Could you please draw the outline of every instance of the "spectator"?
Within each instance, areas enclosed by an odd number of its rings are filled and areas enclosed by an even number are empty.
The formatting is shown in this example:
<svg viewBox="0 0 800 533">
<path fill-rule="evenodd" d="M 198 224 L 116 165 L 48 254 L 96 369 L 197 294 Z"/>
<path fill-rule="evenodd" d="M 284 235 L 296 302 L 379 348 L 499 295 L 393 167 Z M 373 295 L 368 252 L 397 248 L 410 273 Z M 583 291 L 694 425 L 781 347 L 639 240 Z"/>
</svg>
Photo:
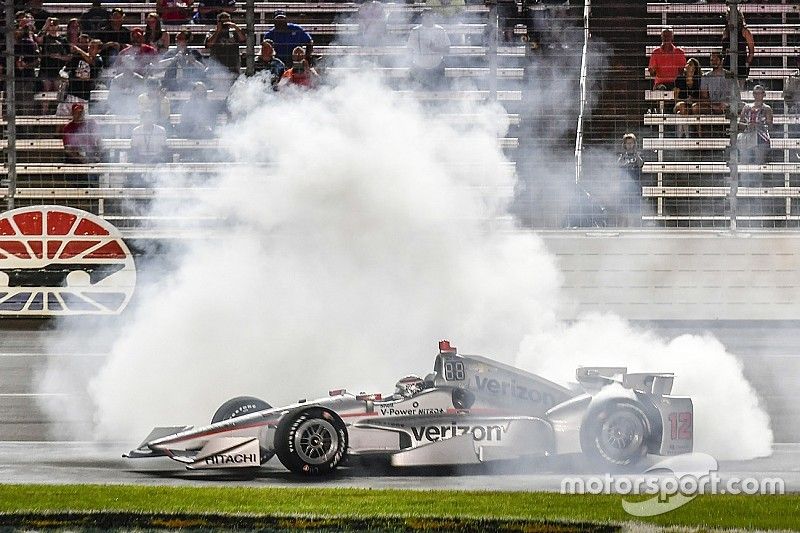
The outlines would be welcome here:
<svg viewBox="0 0 800 533">
<path fill-rule="evenodd" d="M 357 18 L 359 29 L 360 46 L 365 46 L 376 47 L 385 44 L 387 37 L 387 15 L 383 5 L 379 0 L 366 0 L 360 6 L 357 13 Z"/>
<path fill-rule="evenodd" d="M 238 76 L 241 68 L 241 56 L 239 46 L 246 41 L 245 33 L 236 24 L 231 21 L 231 15 L 226 12 L 221 12 L 217 18 L 217 24 L 215 30 L 207 35 L 205 42 L 205 47 L 210 53 L 210 57 L 214 59 L 225 68 L 236 76 Z"/>
<path fill-rule="evenodd" d="M 67 88 L 67 98 L 65 103 L 59 104 L 58 115 L 67 115 L 71 113 L 71 103 L 78 103 L 88 105 L 89 100 L 103 66 L 103 62 L 100 52 L 102 48 L 102 43 L 99 39 L 92 40 L 88 35 L 82 34 L 79 40 L 79 44 L 72 46 L 72 56 L 66 67 L 69 77 Z"/>
<path fill-rule="evenodd" d="M 138 101 L 140 116 L 149 115 L 155 123 L 163 127 L 168 131 L 171 130 L 171 124 L 170 117 L 171 109 L 170 102 L 163 90 L 158 79 L 150 78 L 146 83 L 146 91 L 138 96 Z"/>
<path fill-rule="evenodd" d="M 296 86 L 308 88 L 315 86 L 318 82 L 320 77 L 318 73 L 309 63 L 305 56 L 305 52 L 302 46 L 298 46 L 293 50 L 292 57 L 292 66 L 284 72 L 282 78 L 279 83 L 279 87 L 292 86 Z"/>
<path fill-rule="evenodd" d="M 683 71 L 675 80 L 674 95 L 675 102 L 674 111 L 676 114 L 686 116 L 699 111 L 699 107 L 702 72 L 698 61 L 694 58 L 690 58 L 687 62 Z M 678 124 L 677 129 L 678 137 L 689 137 L 689 129 L 688 125 L 682 124 Z"/>
<path fill-rule="evenodd" d="M 789 113 L 794 114 L 800 114 L 800 54 L 795 59 L 796 66 L 798 67 L 798 71 L 788 78 L 784 83 L 783 96 Z"/>
<path fill-rule="evenodd" d="M 278 83 L 281 79 L 286 69 L 284 63 L 279 59 L 274 56 L 274 49 L 271 41 L 266 40 L 261 43 L 260 53 L 254 63 L 254 69 L 255 73 L 264 73 L 260 75 L 274 88 L 277 88 Z"/>
<path fill-rule="evenodd" d="M 189 49 L 188 45 L 192 34 L 185 29 L 176 34 L 175 43 L 175 48 L 168 51 L 160 63 L 161 67 L 165 68 L 164 79 L 164 85 L 167 90 L 174 91 L 182 91 L 187 90 L 199 81 L 204 81 L 206 68 L 201 55 L 198 51 Z"/>
<path fill-rule="evenodd" d="M 134 128 L 131 135 L 131 161 L 135 163 L 150 164 L 161 163 L 166 162 L 166 144 L 167 140 L 165 128 L 155 123 L 153 117 L 148 114 L 142 115 L 140 125 Z"/>
<path fill-rule="evenodd" d="M 154 61 L 158 53 L 154 47 L 144 42 L 144 31 L 140 28 L 134 28 L 130 33 L 131 43 L 119 52 L 119 56 L 129 56 L 133 58 L 136 71 L 143 75 L 148 69 L 152 61 Z"/>
<path fill-rule="evenodd" d="M 498 27 L 501 33 L 500 38 L 505 42 L 514 42 L 514 29 L 519 17 L 519 9 L 516 0 L 485 0 L 486 5 L 496 4 L 498 19 Z"/>
<path fill-rule="evenodd" d="M 58 92 L 62 83 L 59 73 L 66 65 L 71 56 L 66 40 L 60 33 L 58 19 L 50 17 L 46 20 L 43 28 L 36 39 L 40 49 L 40 58 L 39 78 L 41 90 L 45 92 Z M 48 114 L 48 101 L 42 100 L 42 114 Z"/>
<path fill-rule="evenodd" d="M 16 36 L 20 36 L 24 29 L 30 28 L 35 36 L 36 32 L 36 23 L 34 18 L 32 14 L 26 11 L 19 11 L 15 13 L 16 27 Z"/>
<path fill-rule="evenodd" d="M 664 28 L 661 33 L 662 44 L 659 48 L 655 49 L 650 58 L 648 69 L 650 74 L 654 79 L 654 89 L 669 90 L 674 89 L 675 81 L 678 75 L 683 69 L 686 63 L 684 51 L 673 44 L 674 34 L 671 28 Z"/>
<path fill-rule="evenodd" d="M 138 114 L 138 95 L 146 90 L 144 77 L 137 73 L 134 68 L 134 62 L 132 58 L 123 56 L 117 62 L 117 68 L 119 72 L 111 81 L 109 86 L 108 101 L 108 111 L 114 114 L 130 116 Z"/>
<path fill-rule="evenodd" d="M 757 84 L 753 89 L 754 103 L 744 105 L 739 117 L 739 128 L 742 132 L 736 137 L 742 163 L 765 164 L 768 158 L 770 147 L 770 130 L 773 124 L 773 113 L 771 107 L 763 102 L 766 92 L 763 86 Z M 748 175 L 743 174 L 743 185 L 761 185 L 761 178 L 760 174 L 750 174 L 748 180 Z"/>
<path fill-rule="evenodd" d="M 18 20 L 18 26 L 15 36 L 14 57 L 16 84 L 16 105 L 18 114 L 30 114 L 34 112 L 34 97 L 36 86 L 36 69 L 39 64 L 39 50 L 34 37 L 35 23 L 33 17 L 24 14 Z"/>
<path fill-rule="evenodd" d="M 749 70 L 754 57 L 754 49 L 755 45 L 752 33 L 748 29 L 744 18 L 740 10 L 737 9 L 738 26 L 737 41 L 737 68 L 736 75 L 740 88 L 743 88 L 749 75 Z M 730 32 L 732 15 L 730 5 L 728 8 L 727 23 L 724 30 L 721 42 L 723 51 L 724 63 L 724 69 L 731 70 Z"/>
<path fill-rule="evenodd" d="M 466 8 L 465 0 L 425 0 L 426 7 L 430 8 L 440 21 L 447 24 L 452 24 L 460 22 L 461 16 L 464 12 Z M 512 18 L 517 18 L 516 9 Z M 500 6 L 501 2 L 498 2 L 498 11 L 500 11 Z"/>
<path fill-rule="evenodd" d="M 196 82 L 193 86 L 189 100 L 183 106 L 180 118 L 180 122 L 178 129 L 182 137 L 189 138 L 208 138 L 213 137 L 213 132 L 216 122 L 217 109 L 208 98 L 206 85 L 201 82 Z"/>
<path fill-rule="evenodd" d="M 218 16 L 223 13 L 230 15 L 236 12 L 236 4 L 235 0 L 200 0 L 198 4 L 198 9 L 193 21 L 200 24 L 214 24 L 218 21 Z"/>
<path fill-rule="evenodd" d="M 710 61 L 712 70 L 701 78 L 700 91 L 700 101 L 697 113 L 703 113 L 726 114 L 730 106 L 732 90 L 738 90 L 738 85 L 732 82 L 733 78 L 731 73 L 723 68 L 723 59 L 720 51 L 712 51 Z"/>
<path fill-rule="evenodd" d="M 618 166 L 623 169 L 625 174 L 628 178 L 637 182 L 641 179 L 641 170 L 644 164 L 644 161 L 637 147 L 637 139 L 634 133 L 627 133 L 623 136 L 622 143 L 622 150 L 619 154 L 618 159 Z"/>
<path fill-rule="evenodd" d="M 434 15 L 430 9 L 424 8 L 422 15 L 421 24 L 414 27 L 410 32 L 407 43 L 407 47 L 411 56 L 413 78 L 423 85 L 429 87 L 437 86 L 444 80 L 445 70 L 445 57 L 449 52 L 450 42 L 445 29 L 441 26 L 434 23 Z"/>
<path fill-rule="evenodd" d="M 628 225 L 630 217 L 634 216 L 641 217 L 641 170 L 645 162 L 638 150 L 636 136 L 632 133 L 627 133 L 623 136 L 622 145 L 622 150 L 619 154 L 617 163 L 622 172 L 619 196 L 624 206 L 622 212 L 624 225 Z"/>
<path fill-rule="evenodd" d="M 68 21 L 66 31 L 66 41 L 68 45 L 78 45 L 80 36 L 83 34 L 81 23 L 78 18 L 73 18 Z"/>
<path fill-rule="evenodd" d="M 156 11 L 159 15 L 165 24 L 179 24 L 188 22 L 192 18 L 193 4 L 193 0 L 157 0 L 156 5 Z"/>
<path fill-rule="evenodd" d="M 164 52 L 169 48 L 170 42 L 169 34 L 163 30 L 161 19 L 157 13 L 151 11 L 146 18 L 146 24 L 144 37 L 144 42 L 156 49 L 156 51 L 160 53 Z"/>
<path fill-rule="evenodd" d="M 33 17 L 36 28 L 42 28 L 47 20 L 52 17 L 51 13 L 42 7 L 42 0 L 28 0 L 25 4 L 24 10 Z"/>
<path fill-rule="evenodd" d="M 110 18 L 107 23 L 99 32 L 98 38 L 104 43 L 103 48 L 103 58 L 106 65 L 112 66 L 118 53 L 131 43 L 131 31 L 123 25 L 125 15 L 121 8 L 116 7 L 111 10 Z"/>
<path fill-rule="evenodd" d="M 272 41 L 275 54 L 283 63 L 288 64 L 293 61 L 293 51 L 296 46 L 305 46 L 305 58 L 310 64 L 312 60 L 313 44 L 313 38 L 299 25 L 288 22 L 285 12 L 281 11 L 276 11 L 274 18 L 274 28 L 263 34 L 263 40 L 268 40 Z"/>
<path fill-rule="evenodd" d="M 85 119 L 85 105 L 78 103 L 72 103 L 71 108 L 72 119 L 63 127 L 62 136 L 65 152 L 65 159 L 67 163 L 83 164 L 90 163 L 96 163 L 101 161 L 101 146 L 98 127 L 95 121 Z"/>
<path fill-rule="evenodd" d="M 798 72 L 789 77 L 784 84 L 783 95 L 788 113 L 795 115 L 800 115 L 800 54 L 796 58 L 796 64 L 798 68 Z M 789 137 L 795 139 L 800 138 L 800 125 L 796 124 L 789 124 Z M 800 150 L 793 150 L 793 159 L 800 160 Z"/>
<path fill-rule="evenodd" d="M 101 29 L 106 24 L 110 17 L 111 12 L 102 5 L 100 0 L 93 0 L 91 8 L 81 15 L 80 20 L 80 25 L 90 36 L 99 38 Z"/>
</svg>

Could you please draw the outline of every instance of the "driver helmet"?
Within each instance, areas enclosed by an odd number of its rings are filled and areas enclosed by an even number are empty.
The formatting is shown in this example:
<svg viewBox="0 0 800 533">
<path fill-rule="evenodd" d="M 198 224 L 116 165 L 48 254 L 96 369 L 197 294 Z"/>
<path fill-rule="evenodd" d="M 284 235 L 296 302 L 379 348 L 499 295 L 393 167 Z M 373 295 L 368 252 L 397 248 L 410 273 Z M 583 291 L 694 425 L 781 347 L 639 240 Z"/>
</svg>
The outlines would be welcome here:
<svg viewBox="0 0 800 533">
<path fill-rule="evenodd" d="M 397 381 L 395 393 L 400 397 L 409 398 L 420 392 L 424 389 L 424 383 L 423 379 L 415 375 L 409 375 Z"/>
</svg>

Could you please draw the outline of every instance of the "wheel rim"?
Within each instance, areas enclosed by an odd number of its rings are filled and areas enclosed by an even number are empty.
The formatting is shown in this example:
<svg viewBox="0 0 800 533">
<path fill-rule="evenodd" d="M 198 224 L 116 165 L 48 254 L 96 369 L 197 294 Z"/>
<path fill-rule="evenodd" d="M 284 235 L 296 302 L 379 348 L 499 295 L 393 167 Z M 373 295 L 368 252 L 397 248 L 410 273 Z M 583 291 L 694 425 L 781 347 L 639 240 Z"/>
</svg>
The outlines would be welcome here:
<svg viewBox="0 0 800 533">
<path fill-rule="evenodd" d="M 605 453 L 612 459 L 626 459 L 632 456 L 640 447 L 643 440 L 644 428 L 639 418 L 633 412 L 619 412 L 613 414 L 603 423 L 599 443 Z"/>
<path fill-rule="evenodd" d="M 333 425 L 326 421 L 321 419 L 312 419 L 304 422 L 295 430 L 294 441 L 295 449 L 298 457 L 308 464 L 322 464 L 333 458 L 337 451 L 339 446 L 339 441 L 337 433 Z"/>
</svg>

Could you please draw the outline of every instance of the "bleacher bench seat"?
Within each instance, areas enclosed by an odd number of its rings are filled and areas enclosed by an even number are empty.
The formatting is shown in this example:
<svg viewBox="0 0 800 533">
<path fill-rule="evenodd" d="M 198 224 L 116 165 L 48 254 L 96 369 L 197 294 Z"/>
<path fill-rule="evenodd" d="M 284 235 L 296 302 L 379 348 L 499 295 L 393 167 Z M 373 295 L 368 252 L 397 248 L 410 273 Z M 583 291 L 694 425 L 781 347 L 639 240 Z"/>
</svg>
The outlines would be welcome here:
<svg viewBox="0 0 800 533">
<path fill-rule="evenodd" d="M 653 126 L 685 124 L 695 125 L 699 124 L 704 125 L 721 125 L 730 124 L 729 118 L 723 115 L 684 115 L 670 114 L 650 113 L 644 115 L 644 124 Z M 800 115 L 794 115 L 776 114 L 772 117 L 774 125 L 791 124 L 800 124 Z"/>
<path fill-rule="evenodd" d="M 647 13 L 678 14 L 692 14 L 713 13 L 722 14 L 726 13 L 727 7 L 724 3 L 720 4 L 688 4 L 666 3 L 647 3 Z M 756 3 L 752 4 L 742 3 L 739 6 L 740 11 L 745 14 L 771 14 L 794 13 L 800 13 L 800 5 L 791 3 L 787 4 L 772 4 Z"/>
<path fill-rule="evenodd" d="M 726 149 L 730 144 L 730 138 L 668 138 L 664 139 L 656 138 L 645 138 L 642 140 L 644 149 L 655 150 L 719 150 Z M 772 149 L 796 149 L 800 148 L 800 139 L 788 138 L 772 138 L 770 144 Z"/>
<path fill-rule="evenodd" d="M 687 35 L 704 35 L 721 36 L 724 31 L 724 25 L 720 24 L 714 25 L 647 25 L 647 34 L 650 36 L 660 36 L 662 30 L 667 27 L 672 28 L 676 36 Z M 748 27 L 753 35 L 796 35 L 800 34 L 800 24 L 758 24 L 752 25 L 748 24 Z"/>
<path fill-rule="evenodd" d="M 727 162 L 645 162 L 641 172 L 646 173 L 653 173 L 676 174 L 682 173 L 701 174 L 725 174 L 729 172 L 729 168 Z M 760 173 L 775 174 L 800 173 L 800 163 L 769 163 L 764 165 L 746 164 L 738 164 L 738 171 L 741 173 Z"/>
<path fill-rule="evenodd" d="M 230 144 L 221 139 L 216 138 L 200 139 L 168 138 L 166 142 L 167 148 L 174 150 L 217 149 L 226 147 Z M 63 139 L 16 139 L 16 149 L 22 151 L 45 151 L 64 150 Z M 131 146 L 131 139 L 127 138 L 100 139 L 102 148 L 109 150 L 129 150 Z M 498 146 L 504 149 L 514 149 L 519 147 L 519 138 L 510 137 L 497 138 Z M 6 149 L 8 141 L 4 139 L 0 141 L 0 149 Z"/>
</svg>

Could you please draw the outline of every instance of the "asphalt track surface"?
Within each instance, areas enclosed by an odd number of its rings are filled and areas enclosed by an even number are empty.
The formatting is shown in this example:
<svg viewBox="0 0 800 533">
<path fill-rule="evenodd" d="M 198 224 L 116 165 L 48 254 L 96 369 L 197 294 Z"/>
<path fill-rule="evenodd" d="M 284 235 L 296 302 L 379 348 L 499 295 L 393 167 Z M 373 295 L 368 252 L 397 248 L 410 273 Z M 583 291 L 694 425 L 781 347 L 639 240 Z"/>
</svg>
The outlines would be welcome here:
<svg viewBox="0 0 800 533">
<path fill-rule="evenodd" d="M 571 458 L 548 458 L 535 461 L 456 469 L 424 469 L 392 468 L 379 465 L 365 466 L 350 466 L 339 469 L 335 475 L 324 478 L 302 478 L 290 473 L 274 458 L 258 470 L 202 471 L 188 471 L 180 464 L 166 458 L 132 460 L 120 457 L 126 445 L 67 442 L 18 442 L 0 444 L 0 479 L 4 483 L 34 483 L 57 484 L 80 483 L 185 486 L 205 485 L 209 486 L 294 487 L 306 486 L 327 487 L 417 489 L 532 491 L 560 491 L 563 478 L 580 476 L 585 480 L 605 475 L 581 467 Z M 800 492 L 800 444 L 776 444 L 770 457 L 746 461 L 720 462 L 718 473 L 723 486 L 729 480 L 782 478 L 786 492 Z M 659 461 L 660 457 L 647 457 L 647 463 L 635 471 L 615 475 L 633 480 L 640 477 L 649 464 Z"/>
</svg>

